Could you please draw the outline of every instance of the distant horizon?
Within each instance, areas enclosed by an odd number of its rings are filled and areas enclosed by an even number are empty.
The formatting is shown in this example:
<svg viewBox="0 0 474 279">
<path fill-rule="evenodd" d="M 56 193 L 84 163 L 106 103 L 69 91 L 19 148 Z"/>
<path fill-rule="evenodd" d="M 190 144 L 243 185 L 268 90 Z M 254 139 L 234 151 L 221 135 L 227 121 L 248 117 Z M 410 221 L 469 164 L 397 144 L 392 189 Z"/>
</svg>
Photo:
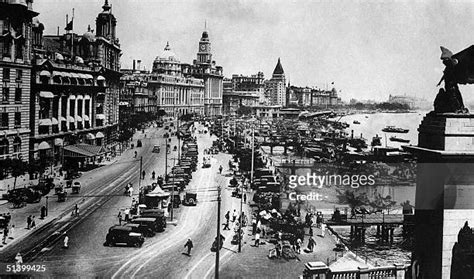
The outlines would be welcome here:
<svg viewBox="0 0 474 279">
<path fill-rule="evenodd" d="M 110 0 L 117 23 L 117 35 L 120 40 L 122 51 L 121 64 L 123 68 L 131 68 L 132 60 L 141 60 L 144 67 L 151 69 L 153 60 L 161 53 L 168 42 L 182 63 L 192 63 L 198 50 L 198 43 L 206 22 L 212 47 L 213 57 L 217 64 L 223 66 L 225 76 L 230 78 L 234 74 L 250 75 L 262 71 L 266 79 L 270 78 L 279 56 L 288 81 L 299 87 L 320 87 L 333 82 L 342 100 L 361 99 L 387 100 L 389 95 L 406 95 L 434 100 L 438 89 L 436 85 L 441 77 L 444 68 L 440 59 L 440 46 L 444 46 L 456 53 L 472 44 L 466 37 L 474 28 L 474 23 L 471 19 L 474 8 L 474 3 L 442 1 L 438 2 L 422 1 L 412 3 L 408 1 L 386 1 L 379 3 L 371 1 L 343 2 L 301 0 L 297 1 L 269 0 L 256 1 L 208 0 L 173 1 L 167 0 Z M 89 24 L 95 30 L 95 18 L 102 10 L 103 0 L 40 0 L 33 3 L 33 9 L 41 14 L 37 17 L 45 26 L 45 35 L 55 35 L 59 25 L 60 35 L 64 33 L 67 13 L 71 19 L 73 7 L 75 9 L 74 32 L 80 34 L 86 31 Z M 466 86 L 461 89 L 467 102 L 474 100 L 474 88 Z"/>
</svg>

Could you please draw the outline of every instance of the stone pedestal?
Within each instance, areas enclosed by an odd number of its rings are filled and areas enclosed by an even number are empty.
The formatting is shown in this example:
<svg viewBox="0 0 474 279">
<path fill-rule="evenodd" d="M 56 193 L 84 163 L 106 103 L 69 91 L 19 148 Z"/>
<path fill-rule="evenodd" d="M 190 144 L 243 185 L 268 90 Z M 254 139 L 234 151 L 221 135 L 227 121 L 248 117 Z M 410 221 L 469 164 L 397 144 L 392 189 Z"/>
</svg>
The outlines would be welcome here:
<svg viewBox="0 0 474 279">
<path fill-rule="evenodd" d="M 453 245 L 457 240 L 457 234 L 467 220 L 474 225 L 474 115 L 468 114 L 439 114 L 429 113 L 425 117 L 419 127 L 419 145 L 405 148 L 417 156 L 417 175 L 415 211 L 415 244 L 412 256 L 412 261 L 414 273 L 419 275 L 414 278 L 446 279 L 450 277 Z"/>
</svg>

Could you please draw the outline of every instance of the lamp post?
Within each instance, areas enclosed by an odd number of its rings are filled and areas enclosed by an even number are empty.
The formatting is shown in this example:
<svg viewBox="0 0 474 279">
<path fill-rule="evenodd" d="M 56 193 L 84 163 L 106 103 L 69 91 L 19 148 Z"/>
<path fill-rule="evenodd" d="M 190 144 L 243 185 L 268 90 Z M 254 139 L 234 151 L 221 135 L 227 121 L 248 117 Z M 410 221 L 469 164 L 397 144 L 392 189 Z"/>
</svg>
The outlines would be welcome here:
<svg viewBox="0 0 474 279">
<path fill-rule="evenodd" d="M 46 212 L 45 216 L 49 215 L 48 214 L 48 201 L 49 197 L 47 195 L 46 197 L 46 201 L 45 208 L 46 206 L 46 211 L 45 214 Z"/>
<path fill-rule="evenodd" d="M 218 204 L 217 215 L 217 228 L 216 245 L 216 249 L 215 268 L 215 278 L 218 279 L 219 277 L 219 256 L 220 258 L 219 252 L 221 247 L 220 246 L 221 237 L 220 236 L 220 224 L 221 196 L 221 187 L 222 186 L 218 185 L 218 195 L 217 200 Z"/>
</svg>

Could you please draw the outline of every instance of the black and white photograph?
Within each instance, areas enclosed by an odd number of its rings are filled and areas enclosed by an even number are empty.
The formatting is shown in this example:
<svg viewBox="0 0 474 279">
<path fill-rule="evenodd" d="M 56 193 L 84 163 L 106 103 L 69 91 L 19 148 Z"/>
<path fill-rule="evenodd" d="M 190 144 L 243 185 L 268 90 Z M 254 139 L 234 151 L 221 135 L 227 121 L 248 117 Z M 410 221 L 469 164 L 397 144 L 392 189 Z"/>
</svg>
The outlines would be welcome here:
<svg viewBox="0 0 474 279">
<path fill-rule="evenodd" d="M 202 279 L 219 278 L 384 279 L 474 279 L 474 112 L 474 15 L 473 0 L 347 0 L 0 0 L 0 278 L 137 278 Z"/>
</svg>

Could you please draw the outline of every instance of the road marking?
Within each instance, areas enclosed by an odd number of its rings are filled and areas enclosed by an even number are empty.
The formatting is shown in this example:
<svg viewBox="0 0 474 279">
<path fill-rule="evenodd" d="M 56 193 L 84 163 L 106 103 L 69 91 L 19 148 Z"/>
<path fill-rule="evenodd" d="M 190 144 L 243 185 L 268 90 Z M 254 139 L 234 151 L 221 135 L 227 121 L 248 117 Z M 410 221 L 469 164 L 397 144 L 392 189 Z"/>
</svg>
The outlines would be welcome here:
<svg viewBox="0 0 474 279">
<path fill-rule="evenodd" d="M 210 253 L 208 253 L 208 254 L 200 259 L 188 272 L 184 277 L 185 278 L 189 278 L 189 277 L 194 270 L 209 256 L 212 254 Z"/>
</svg>

